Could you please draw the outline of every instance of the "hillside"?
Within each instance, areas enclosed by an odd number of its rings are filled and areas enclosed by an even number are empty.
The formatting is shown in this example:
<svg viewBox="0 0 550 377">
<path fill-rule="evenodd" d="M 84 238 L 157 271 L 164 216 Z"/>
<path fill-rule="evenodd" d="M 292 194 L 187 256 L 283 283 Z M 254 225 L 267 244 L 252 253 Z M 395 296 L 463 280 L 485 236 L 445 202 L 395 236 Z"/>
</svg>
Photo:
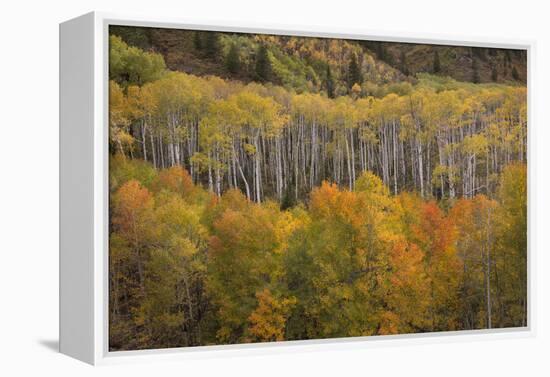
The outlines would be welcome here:
<svg viewBox="0 0 550 377">
<path fill-rule="evenodd" d="M 354 83 L 367 83 L 362 87 L 363 95 L 386 95 L 388 85 L 410 80 L 397 69 L 382 61 L 356 41 L 303 38 L 267 35 L 255 35 L 231 33 L 217 33 L 182 30 L 150 28 L 134 28 L 119 26 L 112 26 L 109 33 L 119 36 L 127 43 L 145 50 L 162 53 L 168 69 L 193 74 L 198 76 L 213 75 L 228 79 L 235 79 L 246 83 L 251 81 L 268 82 L 301 92 L 312 92 L 331 91 L 333 97 L 349 94 Z M 261 51 L 261 47 L 265 47 L 271 70 L 264 77 L 258 77 L 257 57 Z M 236 66 L 232 66 L 229 60 L 232 47 L 236 62 Z M 352 73 L 355 66 L 357 71 Z"/>
<path fill-rule="evenodd" d="M 526 83 L 527 67 L 525 51 L 517 50 L 461 47 L 404 43 L 303 38 L 283 36 L 208 32 L 170 29 L 111 26 L 111 33 L 119 36 L 127 43 L 142 49 L 162 53 L 168 69 L 194 74 L 199 76 L 210 75 L 247 82 L 255 81 L 268 82 L 301 92 L 328 92 L 333 97 L 349 94 L 354 83 L 360 84 L 360 94 L 381 97 L 389 93 L 404 91 L 394 86 L 416 81 L 419 73 L 429 73 L 443 77 L 450 77 L 459 81 L 479 83 Z M 266 58 L 270 63 L 269 71 L 261 78 L 258 74 L 258 56 L 261 52 L 261 47 L 265 47 Z"/>
<path fill-rule="evenodd" d="M 373 52 L 377 58 L 398 69 L 406 74 L 414 76 L 420 72 L 430 73 L 442 76 L 448 76 L 460 81 L 486 83 L 491 82 L 508 83 L 513 82 L 526 83 L 527 73 L 527 66 L 526 51 L 522 50 L 500 49 L 465 47 L 403 43 L 373 42 L 364 42 L 363 45 Z"/>
</svg>

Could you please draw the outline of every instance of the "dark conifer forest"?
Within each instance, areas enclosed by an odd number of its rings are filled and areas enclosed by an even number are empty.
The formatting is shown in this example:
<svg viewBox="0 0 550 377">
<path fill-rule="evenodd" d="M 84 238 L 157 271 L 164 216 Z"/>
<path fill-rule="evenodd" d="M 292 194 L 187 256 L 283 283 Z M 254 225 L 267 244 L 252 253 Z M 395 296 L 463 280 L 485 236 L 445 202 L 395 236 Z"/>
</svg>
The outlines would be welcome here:
<svg viewBox="0 0 550 377">
<path fill-rule="evenodd" d="M 109 80 L 110 191 L 109 272 L 109 346 L 112 351 L 125 350 L 499 328 L 527 326 L 527 100 L 525 51 L 281 36 L 112 26 L 110 30 Z"/>
</svg>

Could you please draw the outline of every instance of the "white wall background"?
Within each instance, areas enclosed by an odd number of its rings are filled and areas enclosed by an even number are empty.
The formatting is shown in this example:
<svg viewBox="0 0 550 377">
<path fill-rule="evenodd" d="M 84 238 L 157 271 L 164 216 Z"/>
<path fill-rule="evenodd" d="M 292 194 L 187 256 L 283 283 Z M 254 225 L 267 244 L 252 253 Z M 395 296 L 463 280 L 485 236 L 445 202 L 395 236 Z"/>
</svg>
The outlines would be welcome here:
<svg viewBox="0 0 550 377">
<path fill-rule="evenodd" d="M 501 1 L 458 0 L 453 2 L 433 1 L 362 1 L 340 0 L 307 2 L 295 0 L 256 1 L 234 0 L 224 1 L 112 0 L 47 1 L 13 0 L 1 4 L 0 83 L 0 230 L 0 301 L 0 374 L 6 376 L 52 374 L 72 376 L 105 375 L 159 376 L 181 374 L 188 376 L 247 375 L 287 376 L 294 375 L 358 375 L 535 376 L 550 375 L 549 280 L 548 164 L 549 156 L 550 99 L 547 94 L 550 70 L 550 43 L 549 12 L 543 1 Z M 529 89 L 533 99 L 534 116 L 529 123 L 530 130 L 536 132 L 534 157 L 537 169 L 533 182 L 536 186 L 537 196 L 531 205 L 536 210 L 534 228 L 534 250 L 536 254 L 538 335 L 534 338 L 445 343 L 430 342 L 416 345 L 279 355 L 238 357 L 140 365 L 93 368 L 52 351 L 57 347 L 58 315 L 58 23 L 92 10 L 97 10 L 207 20 L 247 21 L 287 24 L 371 29 L 387 32 L 437 33 L 443 35 L 524 38 L 537 40 L 534 85 Z"/>
</svg>

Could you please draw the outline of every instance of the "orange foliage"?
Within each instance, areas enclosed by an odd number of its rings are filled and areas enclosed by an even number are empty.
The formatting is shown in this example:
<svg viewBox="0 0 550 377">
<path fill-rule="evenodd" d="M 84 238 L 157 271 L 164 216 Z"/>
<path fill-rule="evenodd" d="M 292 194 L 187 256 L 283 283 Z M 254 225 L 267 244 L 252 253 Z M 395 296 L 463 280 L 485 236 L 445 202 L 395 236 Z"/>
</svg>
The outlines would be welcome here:
<svg viewBox="0 0 550 377">
<path fill-rule="evenodd" d="M 196 190 L 191 177 L 187 171 L 180 166 L 173 166 L 173 167 L 163 170 L 159 173 L 156 188 L 160 190 L 161 189 L 166 189 L 176 193 L 181 194 L 183 198 L 191 196 Z"/>
<path fill-rule="evenodd" d="M 448 252 L 456 236 L 452 221 L 444 215 L 444 214 L 435 202 L 431 201 L 423 204 L 421 210 L 421 221 L 415 229 L 417 238 L 425 248 L 428 258 L 436 257 L 439 254 Z"/>
<path fill-rule="evenodd" d="M 361 221 L 361 214 L 364 210 L 360 197 L 356 193 L 345 190 L 340 190 L 336 184 L 324 181 L 320 187 L 313 190 L 310 197 L 310 207 L 313 217 L 324 218 L 328 219 L 333 218 L 341 219 L 354 225 L 358 225 Z"/>
<path fill-rule="evenodd" d="M 396 334 L 400 333 L 398 324 L 401 322 L 399 316 L 394 313 L 387 311 L 382 314 L 381 319 L 381 323 L 379 331 L 379 335 L 387 335 Z"/>
<path fill-rule="evenodd" d="M 139 231 L 141 220 L 149 216 L 153 207 L 154 201 L 151 193 L 136 180 L 130 180 L 120 187 L 114 195 L 112 200 L 113 208 L 113 214 L 112 221 L 113 225 L 119 232 L 124 233 Z"/>
</svg>

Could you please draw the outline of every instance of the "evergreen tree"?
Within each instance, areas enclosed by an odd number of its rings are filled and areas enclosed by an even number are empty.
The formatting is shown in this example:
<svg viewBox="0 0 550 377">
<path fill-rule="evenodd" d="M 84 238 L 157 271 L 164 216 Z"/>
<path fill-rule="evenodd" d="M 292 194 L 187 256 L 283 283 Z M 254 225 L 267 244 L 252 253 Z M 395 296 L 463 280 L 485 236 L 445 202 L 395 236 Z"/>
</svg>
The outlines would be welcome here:
<svg viewBox="0 0 550 377">
<path fill-rule="evenodd" d="M 388 52 L 387 49 L 384 49 L 385 58 L 385 62 L 389 65 L 391 66 L 395 66 L 396 65 L 395 63 L 393 54 Z"/>
<path fill-rule="evenodd" d="M 272 71 L 271 62 L 269 57 L 269 53 L 267 48 L 263 43 L 258 49 L 256 59 L 255 69 L 256 77 L 257 81 L 270 81 L 272 75 Z"/>
<path fill-rule="evenodd" d="M 385 47 L 382 42 L 377 42 L 376 47 L 376 52 L 378 59 L 386 61 L 386 51 Z"/>
<path fill-rule="evenodd" d="M 195 31 L 193 36 L 193 40 L 194 48 L 199 51 L 202 50 L 203 46 L 202 40 L 202 36 L 200 31 Z"/>
<path fill-rule="evenodd" d="M 296 201 L 296 196 L 294 191 L 293 186 L 289 186 L 285 192 L 283 197 L 281 201 L 280 208 L 283 211 L 293 207 L 297 204 Z"/>
<path fill-rule="evenodd" d="M 219 33 L 215 32 L 207 32 L 205 36 L 204 44 L 204 48 L 206 56 L 216 61 L 220 55 L 220 50 L 221 50 L 219 38 Z"/>
<path fill-rule="evenodd" d="M 518 71 L 517 70 L 515 66 L 512 69 L 512 76 L 514 80 L 518 81 L 520 80 Z"/>
<path fill-rule="evenodd" d="M 331 71 L 330 66 L 331 65 L 327 64 L 326 80 L 325 87 L 326 85 L 327 95 L 330 98 L 334 98 L 334 79 L 333 79 Z"/>
<path fill-rule="evenodd" d="M 151 49 L 151 28 L 140 28 L 125 26 L 111 25 L 109 28 L 110 35 L 116 35 L 120 37 L 126 43 L 131 46 L 134 46 L 146 51 Z"/>
<path fill-rule="evenodd" d="M 440 73 L 441 71 L 441 65 L 438 51 L 435 51 L 434 55 L 433 68 L 433 72 L 436 73 Z"/>
<path fill-rule="evenodd" d="M 361 84 L 363 80 L 362 81 L 362 76 L 360 68 L 358 63 L 356 54 L 354 52 L 352 55 L 351 53 L 351 58 L 348 69 L 348 86 L 350 90 L 352 88 L 354 84 Z"/>
<path fill-rule="evenodd" d="M 239 50 L 235 42 L 231 46 L 226 58 L 226 67 L 229 72 L 234 73 L 238 73 L 241 65 L 240 58 Z"/>
</svg>

